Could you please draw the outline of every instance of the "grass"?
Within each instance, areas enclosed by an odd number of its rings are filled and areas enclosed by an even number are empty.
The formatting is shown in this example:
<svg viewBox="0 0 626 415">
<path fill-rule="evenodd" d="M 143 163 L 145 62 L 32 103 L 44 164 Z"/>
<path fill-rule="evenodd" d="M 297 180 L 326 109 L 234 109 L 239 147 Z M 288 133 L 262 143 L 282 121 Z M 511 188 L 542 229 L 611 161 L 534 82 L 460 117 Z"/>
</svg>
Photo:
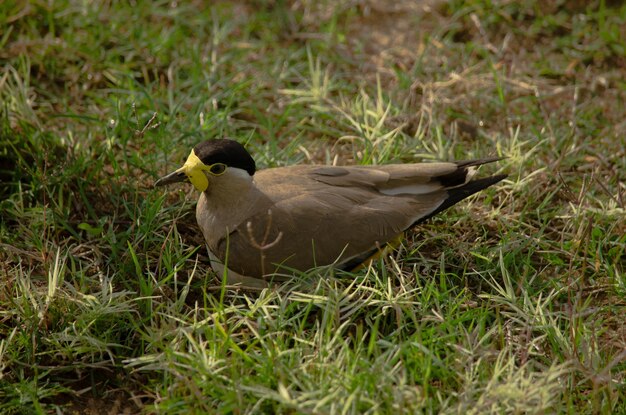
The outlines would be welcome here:
<svg viewBox="0 0 626 415">
<path fill-rule="evenodd" d="M 248 1 L 226 2 L 66 2 L 4 1 L 0 11 L 0 412 L 8 413 L 625 413 L 626 333 L 623 318 L 626 308 L 625 133 L 626 7 L 613 1 L 566 2 L 458 0 L 447 2 Z M 509 179 L 415 229 L 399 250 L 368 269 L 352 274 L 313 270 L 277 287 L 257 293 L 229 290 L 212 273 L 193 213 L 197 194 L 189 186 L 167 191 L 152 189 L 153 180 L 181 163 L 191 147 L 203 137 L 231 136 L 246 144 L 261 167 L 308 163 L 372 164 L 499 155 L 509 157 L 485 171 L 510 173 Z"/>
</svg>

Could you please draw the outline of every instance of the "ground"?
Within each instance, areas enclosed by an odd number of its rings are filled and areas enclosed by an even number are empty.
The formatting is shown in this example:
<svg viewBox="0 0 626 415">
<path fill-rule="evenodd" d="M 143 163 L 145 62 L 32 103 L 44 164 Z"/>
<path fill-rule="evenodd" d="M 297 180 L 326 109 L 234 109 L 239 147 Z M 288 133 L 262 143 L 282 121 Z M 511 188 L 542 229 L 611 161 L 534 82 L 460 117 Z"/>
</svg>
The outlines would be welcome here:
<svg viewBox="0 0 626 415">
<path fill-rule="evenodd" d="M 626 181 L 626 6 L 616 1 L 357 1 L 85 2 L 4 1 L 0 6 L 0 337 L 0 410 L 4 413 L 524 413 L 625 413 L 626 313 Z M 245 143 L 261 167 L 306 163 L 374 164 L 503 156 L 502 162 L 484 167 L 480 174 L 507 173 L 509 178 L 410 232 L 401 248 L 371 267 L 351 274 L 314 270 L 260 293 L 225 288 L 212 272 L 193 216 L 197 193 L 189 186 L 154 190 L 154 179 L 178 166 L 194 144 L 203 138 L 228 136 Z"/>
</svg>

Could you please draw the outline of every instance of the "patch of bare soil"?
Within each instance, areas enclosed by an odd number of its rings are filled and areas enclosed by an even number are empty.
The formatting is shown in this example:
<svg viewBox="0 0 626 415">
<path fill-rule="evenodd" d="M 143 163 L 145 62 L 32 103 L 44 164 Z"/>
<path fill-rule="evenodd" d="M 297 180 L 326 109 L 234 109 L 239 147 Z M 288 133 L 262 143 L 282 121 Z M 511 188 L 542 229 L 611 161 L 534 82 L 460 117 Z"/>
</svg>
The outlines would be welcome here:
<svg viewBox="0 0 626 415">
<path fill-rule="evenodd" d="M 64 413 L 70 415 L 132 415 L 142 413 L 143 404 L 138 400 L 128 397 L 124 392 L 113 392 L 104 397 L 93 397 L 78 399 L 73 399 L 69 405 L 64 408 Z"/>
<path fill-rule="evenodd" d="M 361 16 L 352 20 L 349 25 L 348 38 L 349 49 L 355 60 L 360 62 L 365 75 L 371 78 L 378 75 L 383 82 L 388 82 L 396 79 L 396 69 L 402 71 L 409 71 L 424 50 L 426 40 L 444 21 L 439 11 L 445 2 L 438 0 L 410 1 L 403 0 L 397 1 L 387 0 L 379 1 L 371 0 L 360 3 Z"/>
<path fill-rule="evenodd" d="M 145 407 L 154 402 L 154 396 L 148 395 L 142 389 L 146 380 L 126 373 L 102 368 L 98 369 L 92 369 L 77 371 L 78 379 L 64 382 L 64 386 L 68 388 L 68 392 L 56 394 L 44 403 L 56 405 L 63 414 L 76 415 L 132 415 L 145 412 Z"/>
</svg>

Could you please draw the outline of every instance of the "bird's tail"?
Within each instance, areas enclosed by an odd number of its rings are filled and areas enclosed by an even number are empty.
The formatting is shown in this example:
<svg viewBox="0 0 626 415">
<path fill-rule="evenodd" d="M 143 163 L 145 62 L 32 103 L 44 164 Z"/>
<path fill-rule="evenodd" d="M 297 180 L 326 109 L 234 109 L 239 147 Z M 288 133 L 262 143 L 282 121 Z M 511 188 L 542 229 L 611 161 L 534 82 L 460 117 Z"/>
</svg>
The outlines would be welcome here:
<svg viewBox="0 0 626 415">
<path fill-rule="evenodd" d="M 428 215 L 418 220 L 414 225 L 421 223 L 454 205 L 464 199 L 478 192 L 499 182 L 508 176 L 505 174 L 501 174 L 475 180 L 472 180 L 460 185 L 454 183 L 461 177 L 457 176 L 456 178 L 449 177 L 441 179 L 442 185 L 453 185 L 447 189 L 448 196 L 440 206 Z M 467 170 L 462 174 L 466 177 L 469 173 L 466 166 L 471 166 L 466 164 L 458 170 Z M 496 159 L 489 159 L 489 162 L 498 160 Z M 446 176 L 450 176 L 458 172 L 454 172 Z"/>
</svg>

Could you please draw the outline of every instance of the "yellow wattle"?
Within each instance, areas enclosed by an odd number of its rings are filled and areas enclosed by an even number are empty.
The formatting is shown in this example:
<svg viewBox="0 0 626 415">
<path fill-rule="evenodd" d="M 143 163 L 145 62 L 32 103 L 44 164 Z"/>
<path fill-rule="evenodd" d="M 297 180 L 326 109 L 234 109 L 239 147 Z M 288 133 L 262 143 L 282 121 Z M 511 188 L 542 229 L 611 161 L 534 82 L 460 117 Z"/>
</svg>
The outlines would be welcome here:
<svg viewBox="0 0 626 415">
<path fill-rule="evenodd" d="M 209 183 L 207 177 L 203 171 L 208 169 L 206 165 L 199 159 L 192 148 L 191 152 L 183 166 L 176 171 L 182 171 L 187 176 L 194 187 L 199 191 L 204 192 L 208 187 Z"/>
</svg>

